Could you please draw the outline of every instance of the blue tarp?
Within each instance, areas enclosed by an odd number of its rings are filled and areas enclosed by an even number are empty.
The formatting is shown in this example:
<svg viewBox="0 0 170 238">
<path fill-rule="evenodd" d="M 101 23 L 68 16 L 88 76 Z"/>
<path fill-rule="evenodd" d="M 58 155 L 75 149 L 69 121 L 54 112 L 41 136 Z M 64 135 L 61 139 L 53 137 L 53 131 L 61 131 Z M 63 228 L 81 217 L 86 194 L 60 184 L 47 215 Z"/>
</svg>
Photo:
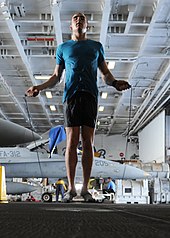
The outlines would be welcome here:
<svg viewBox="0 0 170 238">
<path fill-rule="evenodd" d="M 56 148 L 56 145 L 65 140 L 66 140 L 66 134 L 63 126 L 56 126 L 57 127 L 53 127 L 51 130 L 50 128 L 49 137 L 49 146 L 50 154 L 55 146 Z"/>
</svg>

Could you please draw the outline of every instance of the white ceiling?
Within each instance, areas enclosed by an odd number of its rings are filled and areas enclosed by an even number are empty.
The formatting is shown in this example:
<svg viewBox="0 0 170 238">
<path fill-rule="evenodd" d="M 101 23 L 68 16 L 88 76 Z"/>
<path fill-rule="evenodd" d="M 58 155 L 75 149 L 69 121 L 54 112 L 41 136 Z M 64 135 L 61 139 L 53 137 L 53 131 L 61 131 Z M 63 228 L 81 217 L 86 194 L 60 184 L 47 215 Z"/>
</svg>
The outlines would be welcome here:
<svg viewBox="0 0 170 238">
<path fill-rule="evenodd" d="M 129 134 L 134 135 L 169 103 L 170 79 L 170 0 L 164 0 L 57 0 L 10 0 L 6 1 L 0 0 L 0 117 L 29 128 L 31 119 L 33 129 L 40 134 L 46 132 L 50 127 L 63 124 L 63 107 L 62 102 L 63 82 L 51 90 L 53 97 L 52 99 L 47 99 L 44 91 L 36 98 L 27 98 L 28 107 L 30 115 L 28 113 L 26 103 L 24 99 L 24 94 L 27 88 L 34 84 L 38 84 L 44 81 L 35 79 L 36 75 L 45 75 L 49 76 L 53 73 L 55 65 L 55 53 L 57 45 L 69 39 L 71 35 L 69 26 L 71 17 L 75 12 L 84 12 L 88 17 L 89 24 L 88 37 L 95 40 L 101 41 L 105 50 L 106 62 L 110 60 L 115 61 L 115 67 L 112 72 L 116 79 L 123 79 L 128 81 L 132 85 L 132 89 L 121 93 L 117 91 L 113 88 L 105 85 L 101 80 L 100 74 L 98 75 L 99 97 L 99 105 L 104 106 L 104 111 L 98 113 L 98 124 L 96 128 L 96 133 L 109 135 L 114 134 Z M 107 99 L 102 99 L 101 95 L 103 91 L 108 93 Z M 50 105 L 56 105 L 56 111 L 50 111 Z"/>
</svg>

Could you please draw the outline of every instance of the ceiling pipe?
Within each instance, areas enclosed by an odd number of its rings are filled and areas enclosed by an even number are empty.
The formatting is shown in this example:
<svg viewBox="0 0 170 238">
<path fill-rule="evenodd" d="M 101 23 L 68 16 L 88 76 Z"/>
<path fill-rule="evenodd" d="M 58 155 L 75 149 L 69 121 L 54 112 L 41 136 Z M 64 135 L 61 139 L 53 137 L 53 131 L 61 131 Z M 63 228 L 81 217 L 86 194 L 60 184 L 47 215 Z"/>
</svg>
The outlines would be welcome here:
<svg viewBox="0 0 170 238">
<path fill-rule="evenodd" d="M 159 102 L 161 98 L 165 95 L 168 90 L 169 90 L 170 82 L 167 78 L 169 74 L 170 68 L 170 64 L 168 64 L 168 66 L 165 71 L 161 79 L 158 83 L 155 88 L 152 92 L 148 94 L 148 96 L 143 103 L 136 114 L 133 119 L 133 123 L 130 126 L 129 131 L 131 128 L 135 128 L 140 124 L 144 117 L 149 117 L 150 110 L 152 110 L 155 106 L 158 100 L 158 102 Z M 158 90 L 160 89 L 161 87 L 161 89 L 158 94 Z M 146 108 L 148 105 L 150 106 L 147 109 Z M 164 86 L 162 88 L 162 86 L 164 82 Z M 147 110 L 143 113 L 143 112 L 145 109 Z M 131 130 L 133 131 L 136 129 Z M 156 98 L 155 96 L 156 94 Z M 152 100 L 152 104 L 151 102 Z M 140 117 L 141 115 L 141 119 Z M 126 131 L 127 133 L 127 130 Z"/>
<path fill-rule="evenodd" d="M 165 84 L 163 88 L 164 90 L 166 87 L 166 91 L 164 92 L 160 92 L 162 93 L 158 94 L 154 101 L 153 101 L 144 113 L 135 126 L 129 133 L 130 135 L 133 134 L 133 133 L 138 131 L 141 126 L 141 123 L 142 125 L 143 121 L 145 121 L 145 125 L 150 119 L 150 118 L 154 117 L 152 116 L 152 112 L 151 111 L 155 110 L 155 108 L 157 104 L 166 93 L 169 89 L 170 85 L 170 82 L 167 81 L 168 84 Z M 165 99 L 161 105 L 164 105 L 168 99 Z"/>
<path fill-rule="evenodd" d="M 154 25 L 156 21 L 156 18 L 159 13 L 159 9 L 160 9 L 162 5 L 165 0 L 160 0 L 162 1 L 159 1 L 152 17 L 152 19 L 148 28 L 146 35 L 144 37 L 143 41 L 142 41 L 140 49 L 138 55 L 138 59 L 140 59 L 145 57 L 145 55 L 143 55 L 144 50 L 146 46 L 148 40 L 150 36 L 153 29 Z M 117 114 L 118 114 L 119 108 L 122 102 L 123 98 L 121 98 L 118 103 L 116 112 L 114 114 L 114 119 L 113 119 L 108 131 L 107 135 L 109 135 L 115 122 Z M 133 78 L 134 74 L 136 73 L 137 66 L 139 63 L 137 59 L 133 66 L 129 76 L 129 81 L 130 83 Z M 138 122 L 138 117 L 135 116 L 133 120 L 134 125 L 135 124 L 137 120 Z M 127 131 L 129 131 L 129 125 L 126 130 L 123 134 L 126 134 Z M 142 107 L 145 107 L 143 104 Z M 146 99 L 145 102 L 146 104 Z"/>
<path fill-rule="evenodd" d="M 133 121 L 130 127 L 133 128 L 133 126 L 141 119 L 139 119 L 142 114 L 143 116 L 143 113 L 148 104 L 150 103 L 153 96 L 154 96 L 156 95 L 152 92 L 150 90 L 142 104 L 135 115 L 133 119 Z M 126 135 L 126 131 L 127 131 L 126 129 L 125 133 Z"/>
<path fill-rule="evenodd" d="M 166 100 L 162 102 L 159 107 L 156 108 L 150 115 L 150 116 L 145 119 L 137 128 L 131 131 L 130 131 L 129 135 L 131 135 L 135 134 L 145 126 L 157 115 L 159 114 L 157 113 L 159 113 L 165 108 L 163 108 L 166 103 L 170 100 L 170 96 L 169 96 L 165 99 Z"/>
</svg>

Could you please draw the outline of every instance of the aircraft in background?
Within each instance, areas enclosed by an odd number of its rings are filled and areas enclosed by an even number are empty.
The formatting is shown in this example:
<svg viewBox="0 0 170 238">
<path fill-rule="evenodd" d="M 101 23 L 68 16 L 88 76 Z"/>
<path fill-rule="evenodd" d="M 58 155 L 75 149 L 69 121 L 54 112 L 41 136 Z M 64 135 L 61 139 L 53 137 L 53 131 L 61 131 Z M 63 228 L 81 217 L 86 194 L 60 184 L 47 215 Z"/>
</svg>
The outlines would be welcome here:
<svg viewBox="0 0 170 238">
<path fill-rule="evenodd" d="M 0 148 L 3 147 L 14 146 L 32 142 L 33 141 L 35 141 L 41 139 L 41 136 L 31 130 L 28 129 L 15 123 L 0 118 L 0 134 L 1 132 L 0 141 Z M 36 186 L 33 186 L 29 184 L 17 182 L 10 181 L 6 181 L 6 186 L 7 194 L 16 194 L 29 193 L 37 189 Z M 2 155 L 5 156 L 5 154 Z"/>
<path fill-rule="evenodd" d="M 37 140 L 41 138 L 41 136 L 34 132 L 30 130 L 15 123 L 0 118 L 0 134 L 1 132 L 0 141 L 0 145 L 1 147 L 17 145 L 31 142 Z"/>
<path fill-rule="evenodd" d="M 5 172 L 7 178 L 56 178 L 60 177 L 64 178 L 66 177 L 66 173 L 65 160 L 64 156 L 56 154 L 52 154 L 50 158 L 48 158 L 48 153 L 41 152 L 35 151 L 31 151 L 26 148 L 21 148 L 15 147 L 7 148 L 3 147 L 5 148 L 0 148 L 0 165 L 5 166 Z M 91 175 L 93 177 L 100 177 L 105 178 L 110 176 L 114 179 L 144 179 L 149 177 L 150 175 L 144 171 L 126 164 L 122 164 L 104 159 L 96 157 L 94 157 L 92 170 Z M 79 155 L 77 168 L 76 173 L 76 177 L 82 177 L 82 172 L 81 157 Z"/>
<path fill-rule="evenodd" d="M 15 194 L 19 195 L 25 193 L 30 193 L 38 189 L 38 186 L 34 186 L 30 184 L 23 182 L 18 182 L 8 181 L 7 179 L 6 184 L 6 193 L 8 194 L 17 195 Z"/>
<path fill-rule="evenodd" d="M 63 155 L 53 154 L 45 152 L 38 151 L 38 147 L 41 147 L 49 141 L 45 139 L 43 140 L 39 140 L 33 143 L 25 148 L 15 147 L 0 147 L 0 165 L 5 166 L 5 170 L 6 178 L 67 178 L 66 174 L 65 159 Z M 150 177 L 150 174 L 138 168 L 136 168 L 126 164 L 122 164 L 104 159 L 96 157 L 94 157 L 91 175 L 91 177 L 102 178 L 111 177 L 114 179 L 145 179 Z M 52 129 L 54 141 L 50 141 L 50 153 L 56 145 L 56 141 L 58 143 L 65 139 L 64 131 L 63 127 L 57 127 L 57 130 Z M 29 193 L 30 189 L 34 189 L 35 187 L 32 188 L 26 184 L 19 185 L 11 182 L 11 184 L 7 183 L 7 190 L 9 194 L 13 190 L 14 192 L 14 188 L 22 193 L 22 188 L 25 194 L 26 188 Z M 76 171 L 76 180 L 81 181 L 82 177 L 82 173 L 81 156 L 78 156 L 78 163 Z M 14 132 L 14 133 L 16 137 L 16 133 Z"/>
</svg>

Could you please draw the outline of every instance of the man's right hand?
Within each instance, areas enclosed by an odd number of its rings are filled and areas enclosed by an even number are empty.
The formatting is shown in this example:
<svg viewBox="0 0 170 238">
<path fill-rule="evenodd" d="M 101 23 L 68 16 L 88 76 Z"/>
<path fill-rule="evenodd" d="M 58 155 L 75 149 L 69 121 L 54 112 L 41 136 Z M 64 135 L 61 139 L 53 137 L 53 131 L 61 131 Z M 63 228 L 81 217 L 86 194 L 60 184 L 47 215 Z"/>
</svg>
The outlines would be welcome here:
<svg viewBox="0 0 170 238">
<path fill-rule="evenodd" d="M 26 96 L 31 97 L 35 97 L 39 94 L 39 90 L 38 90 L 37 86 L 33 86 L 29 88 L 25 93 Z"/>
</svg>

